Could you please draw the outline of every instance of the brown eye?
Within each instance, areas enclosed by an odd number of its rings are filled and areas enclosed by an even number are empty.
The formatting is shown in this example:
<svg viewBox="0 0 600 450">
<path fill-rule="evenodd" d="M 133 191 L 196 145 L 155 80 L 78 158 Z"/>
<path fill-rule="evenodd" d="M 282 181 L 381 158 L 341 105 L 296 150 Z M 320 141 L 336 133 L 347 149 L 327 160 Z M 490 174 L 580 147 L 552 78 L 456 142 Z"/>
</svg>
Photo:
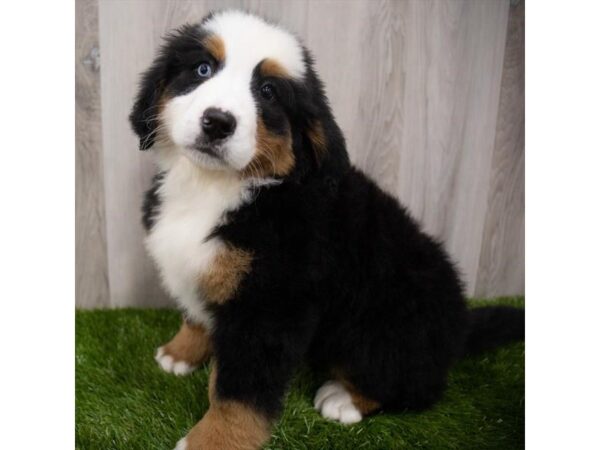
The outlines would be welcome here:
<svg viewBox="0 0 600 450">
<path fill-rule="evenodd" d="M 268 83 L 266 83 L 261 86 L 260 92 L 262 97 L 266 100 L 272 100 L 275 96 L 275 90 L 272 84 Z"/>
</svg>

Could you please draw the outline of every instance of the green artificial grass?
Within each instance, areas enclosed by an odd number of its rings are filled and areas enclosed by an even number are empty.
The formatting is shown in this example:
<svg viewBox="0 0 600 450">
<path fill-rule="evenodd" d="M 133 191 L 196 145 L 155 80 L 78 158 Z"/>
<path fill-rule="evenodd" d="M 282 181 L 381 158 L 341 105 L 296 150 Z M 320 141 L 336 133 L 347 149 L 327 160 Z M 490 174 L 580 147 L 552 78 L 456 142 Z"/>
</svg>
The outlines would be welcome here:
<svg viewBox="0 0 600 450">
<path fill-rule="evenodd" d="M 200 419 L 207 408 L 208 367 L 202 367 L 188 377 L 179 377 L 162 372 L 153 359 L 155 348 L 170 339 L 179 327 L 180 314 L 172 310 L 123 309 L 118 310 L 76 311 L 76 447 L 81 450 L 104 450 L 115 449 L 136 450 L 173 449 L 176 443 Z M 285 403 L 285 410 L 266 449 L 403 449 L 417 448 L 440 449 L 511 449 L 524 447 L 524 343 L 516 343 L 480 356 L 465 359 L 456 364 L 449 376 L 449 386 L 442 401 L 429 411 L 418 413 L 380 413 L 352 426 L 345 426 L 327 421 L 312 409 L 312 398 L 320 382 L 304 369 L 295 379 Z M 524 307 L 524 298 L 507 298 L 489 302 L 477 301 L 474 305 L 505 304 Z"/>
</svg>

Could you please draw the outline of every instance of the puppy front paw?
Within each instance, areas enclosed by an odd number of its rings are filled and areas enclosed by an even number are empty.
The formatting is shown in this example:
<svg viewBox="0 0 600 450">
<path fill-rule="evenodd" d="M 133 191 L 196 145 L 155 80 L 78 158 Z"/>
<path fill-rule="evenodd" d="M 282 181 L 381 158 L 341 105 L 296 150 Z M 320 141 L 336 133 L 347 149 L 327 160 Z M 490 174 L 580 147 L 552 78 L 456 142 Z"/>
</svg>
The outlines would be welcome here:
<svg viewBox="0 0 600 450">
<path fill-rule="evenodd" d="M 202 325 L 198 325 L 190 324 L 184 321 L 178 333 L 166 344 L 158 348 L 155 355 L 155 359 L 164 371 L 178 375 L 186 375 L 192 372 L 210 356 L 211 350 L 211 345 L 209 336 Z"/>
<path fill-rule="evenodd" d="M 178 441 L 174 450 L 187 450 L 187 438 L 184 437 Z"/>
<path fill-rule="evenodd" d="M 175 450 L 259 450 L 270 437 L 271 425 L 268 420 L 241 403 L 233 401 L 217 402 L 218 406 L 211 405 L 204 417 L 193 427 L 189 431 L 187 435 L 177 443 Z"/>
<path fill-rule="evenodd" d="M 203 427 L 202 420 L 195 426 L 189 430 L 188 434 L 177 442 L 174 450 L 222 450 L 237 449 L 237 447 L 232 447 L 225 445 L 225 443 L 215 439 L 210 430 Z"/>
<path fill-rule="evenodd" d="M 181 360 L 176 360 L 175 357 L 167 353 L 165 346 L 162 346 L 157 349 L 155 356 L 155 359 L 159 365 L 164 371 L 168 373 L 172 373 L 179 376 L 186 375 L 194 371 L 197 367 L 197 365 L 192 365 L 185 361 Z"/>
</svg>

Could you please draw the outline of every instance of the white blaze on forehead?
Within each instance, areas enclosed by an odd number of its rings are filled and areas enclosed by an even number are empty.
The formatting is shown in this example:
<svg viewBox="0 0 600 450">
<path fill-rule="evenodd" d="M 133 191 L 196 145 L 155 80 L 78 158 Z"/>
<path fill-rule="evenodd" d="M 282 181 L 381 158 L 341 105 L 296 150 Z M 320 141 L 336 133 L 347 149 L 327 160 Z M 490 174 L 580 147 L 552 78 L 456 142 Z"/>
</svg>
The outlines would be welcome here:
<svg viewBox="0 0 600 450">
<path fill-rule="evenodd" d="M 202 27 L 222 38 L 225 45 L 225 66 L 232 65 L 238 70 L 243 69 L 252 71 L 259 62 L 266 58 L 275 59 L 294 78 L 303 78 L 305 70 L 302 48 L 295 36 L 275 25 L 269 24 L 260 18 L 240 11 L 226 11 L 217 13 L 206 22 Z"/>
</svg>

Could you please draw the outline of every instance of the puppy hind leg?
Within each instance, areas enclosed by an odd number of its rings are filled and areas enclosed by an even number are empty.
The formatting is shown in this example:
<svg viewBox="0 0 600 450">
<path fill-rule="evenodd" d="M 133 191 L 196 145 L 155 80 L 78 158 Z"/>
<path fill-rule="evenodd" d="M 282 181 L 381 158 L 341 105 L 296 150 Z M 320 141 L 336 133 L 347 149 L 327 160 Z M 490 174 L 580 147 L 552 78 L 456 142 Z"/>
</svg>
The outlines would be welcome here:
<svg viewBox="0 0 600 450">
<path fill-rule="evenodd" d="M 369 398 L 361 393 L 357 388 L 350 383 L 344 380 L 329 380 L 320 387 L 317 392 L 314 399 L 314 406 L 321 414 L 325 418 L 337 421 L 344 424 L 353 424 L 361 421 L 364 416 L 371 414 L 381 408 L 381 404 L 377 401 Z"/>
</svg>

